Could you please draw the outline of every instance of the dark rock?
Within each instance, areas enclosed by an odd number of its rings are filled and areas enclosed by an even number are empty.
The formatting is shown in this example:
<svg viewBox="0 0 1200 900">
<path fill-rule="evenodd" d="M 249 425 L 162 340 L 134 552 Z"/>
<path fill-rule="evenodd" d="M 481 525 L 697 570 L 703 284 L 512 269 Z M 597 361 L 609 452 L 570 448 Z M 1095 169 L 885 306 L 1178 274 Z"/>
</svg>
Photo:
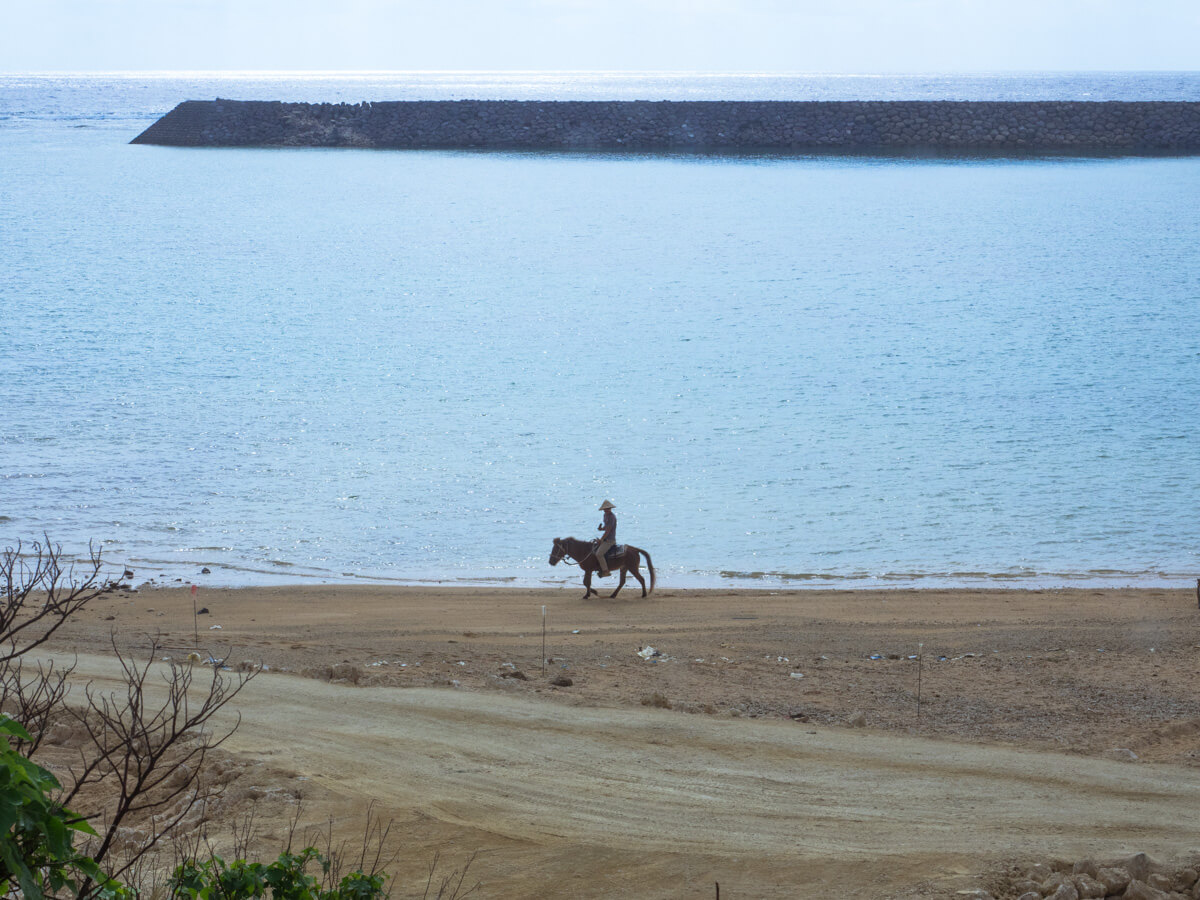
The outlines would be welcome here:
<svg viewBox="0 0 1200 900">
<path fill-rule="evenodd" d="M 520 670 L 513 670 L 500 673 L 500 677 L 505 678 L 514 679 L 522 681 L 529 681 L 528 676 Z"/>
<path fill-rule="evenodd" d="M 206 607 L 203 607 L 197 610 L 197 615 L 202 615 L 209 614 L 210 610 Z"/>
<path fill-rule="evenodd" d="M 207 567 L 203 567 L 201 570 L 201 574 L 211 574 L 211 570 Z"/>
<path fill-rule="evenodd" d="M 552 680 L 550 683 L 555 686 L 562 687 L 570 687 L 574 683 L 572 679 L 564 675 L 560 675 Z"/>
</svg>

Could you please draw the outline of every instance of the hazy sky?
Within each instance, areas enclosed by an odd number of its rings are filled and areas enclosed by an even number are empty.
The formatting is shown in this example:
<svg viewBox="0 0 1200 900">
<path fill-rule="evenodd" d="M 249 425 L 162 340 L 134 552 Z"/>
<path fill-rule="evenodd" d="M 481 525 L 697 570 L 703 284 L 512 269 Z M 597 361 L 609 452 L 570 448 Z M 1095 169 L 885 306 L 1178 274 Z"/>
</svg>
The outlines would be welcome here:
<svg viewBox="0 0 1200 900">
<path fill-rule="evenodd" d="M 599 70 L 737 72 L 981 72 L 1012 70 L 1200 70 L 1200 0 L 725 0 L 334 0 L 0 0 L 0 71 L 262 70 Z"/>
</svg>

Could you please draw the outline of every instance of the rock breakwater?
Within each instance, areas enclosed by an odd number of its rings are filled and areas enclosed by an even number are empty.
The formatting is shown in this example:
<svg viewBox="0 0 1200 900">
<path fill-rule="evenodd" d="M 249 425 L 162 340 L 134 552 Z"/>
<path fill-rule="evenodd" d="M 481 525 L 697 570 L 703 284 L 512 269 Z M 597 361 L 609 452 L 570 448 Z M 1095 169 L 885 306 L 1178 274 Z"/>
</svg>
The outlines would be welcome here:
<svg viewBox="0 0 1200 900">
<path fill-rule="evenodd" d="M 386 149 L 463 149 L 735 154 L 739 153 L 926 154 L 1200 155 L 1200 102 L 1141 102 L 841 101 L 837 102 L 733 101 L 407 101 L 351 104 L 322 104 L 220 100 L 183 102 L 135 138 L 132 143 L 203 147 L 352 147 Z"/>
</svg>

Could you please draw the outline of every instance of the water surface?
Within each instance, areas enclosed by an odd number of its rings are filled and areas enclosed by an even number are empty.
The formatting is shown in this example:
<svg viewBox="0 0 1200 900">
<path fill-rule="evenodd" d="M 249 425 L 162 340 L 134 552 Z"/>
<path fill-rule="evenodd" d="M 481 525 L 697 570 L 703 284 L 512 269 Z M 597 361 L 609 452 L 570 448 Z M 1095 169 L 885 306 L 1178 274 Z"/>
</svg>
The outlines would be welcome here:
<svg viewBox="0 0 1200 900">
<path fill-rule="evenodd" d="M 552 536 L 592 534 L 603 498 L 618 504 L 619 537 L 650 549 L 663 584 L 1184 584 L 1200 566 L 1195 520 L 1200 498 L 1196 444 L 1200 415 L 1200 159 L 1022 160 L 729 159 L 320 150 L 212 150 L 127 146 L 151 118 L 189 96 L 195 79 L 73 79 L 0 77 L 0 291 L 6 312 L 0 325 L 0 539 L 50 535 L 73 550 L 94 539 L 141 571 L 193 577 L 201 564 L 227 583 L 299 579 L 508 580 L 527 585 L 572 575 L 546 565 Z M 360 85 L 292 79 L 288 99 L 324 100 Z M 279 84 L 249 77 L 220 93 L 244 99 Z M 1157 91 L 1196 91 L 1194 75 L 1156 81 Z"/>
</svg>

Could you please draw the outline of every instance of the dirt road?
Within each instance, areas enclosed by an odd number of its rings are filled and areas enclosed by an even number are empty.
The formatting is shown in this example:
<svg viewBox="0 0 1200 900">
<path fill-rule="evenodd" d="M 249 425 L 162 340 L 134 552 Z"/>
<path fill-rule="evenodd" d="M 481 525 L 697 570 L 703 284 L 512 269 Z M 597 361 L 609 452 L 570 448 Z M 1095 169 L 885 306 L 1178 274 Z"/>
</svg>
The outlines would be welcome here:
<svg viewBox="0 0 1200 900">
<path fill-rule="evenodd" d="M 970 877 L 1005 857 L 1036 858 L 1147 850 L 1163 855 L 1183 855 L 1200 845 L 1194 812 L 1200 808 L 1200 771 L 1177 766 L 1139 764 L 786 721 L 691 715 L 649 708 L 600 708 L 551 704 L 532 696 L 440 688 L 359 687 L 267 672 L 254 679 L 236 700 L 243 722 L 227 749 L 271 761 L 353 804 L 374 799 L 409 832 L 444 846 L 484 850 L 473 870 L 488 897 L 710 897 L 719 881 L 723 897 L 886 896 L 922 892 L 913 886 L 935 877 L 939 891 L 977 883 Z M 117 673 L 111 657 L 82 654 L 77 674 L 104 683 Z M 398 886 L 415 888 L 419 873 L 410 870 Z"/>
</svg>

